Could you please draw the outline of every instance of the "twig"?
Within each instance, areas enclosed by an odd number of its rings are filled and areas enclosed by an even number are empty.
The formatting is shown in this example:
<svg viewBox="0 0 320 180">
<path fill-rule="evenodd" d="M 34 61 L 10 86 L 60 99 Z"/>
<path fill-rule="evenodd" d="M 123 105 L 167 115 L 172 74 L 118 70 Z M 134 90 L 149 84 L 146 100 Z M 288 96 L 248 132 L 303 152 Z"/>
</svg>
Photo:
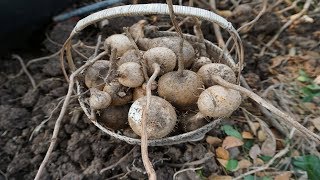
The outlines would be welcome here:
<svg viewBox="0 0 320 180">
<path fill-rule="evenodd" d="M 317 142 L 320 143 L 320 137 L 306 128 L 296 121 L 290 116 L 289 115 L 284 113 L 275 107 L 271 104 L 266 101 L 256 94 L 240 86 L 233 84 L 230 83 L 224 80 L 219 76 L 212 76 L 212 78 L 214 81 L 222 86 L 239 91 L 240 92 L 249 97 L 275 114 L 283 119 L 285 122 L 299 130 L 301 132 L 309 138 L 312 139 Z"/>
<path fill-rule="evenodd" d="M 268 2 L 268 0 L 263 0 L 263 3 L 262 8 L 257 16 L 251 21 L 245 24 L 236 30 L 239 32 L 241 32 L 245 27 L 252 26 L 250 27 L 245 31 L 247 32 L 252 28 L 253 24 L 257 22 L 266 11 Z"/>
<path fill-rule="evenodd" d="M 300 18 L 300 17 L 306 13 L 309 8 L 311 4 L 312 0 L 306 0 L 305 4 L 304 5 L 302 10 L 298 13 L 291 16 L 289 21 L 286 22 L 273 37 L 261 50 L 258 56 L 263 56 L 267 48 L 269 48 L 278 38 L 283 31 L 287 28 L 295 21 Z"/>
<path fill-rule="evenodd" d="M 141 144 L 141 148 L 142 160 L 148 174 L 150 180 L 155 180 L 156 178 L 156 174 L 152 164 L 149 159 L 148 154 L 148 143 L 147 124 L 147 113 L 150 108 L 151 96 L 151 87 L 153 82 L 154 82 L 160 71 L 160 66 L 156 63 L 155 63 L 151 66 L 153 66 L 154 72 L 152 76 L 150 78 L 147 83 L 146 89 L 146 93 L 147 99 L 146 106 L 143 111 L 142 122 Z"/>
<path fill-rule="evenodd" d="M 204 164 L 204 163 L 214 157 L 214 154 L 213 153 L 209 153 L 205 155 L 205 157 L 199 160 L 194 161 L 186 163 L 181 164 L 167 163 L 166 163 L 168 166 L 175 167 L 193 166 Z"/>
<path fill-rule="evenodd" d="M 200 55 L 202 56 L 206 56 L 206 57 L 208 56 L 206 50 L 205 42 L 204 41 L 204 37 L 203 33 L 201 29 L 201 21 L 197 18 L 193 18 L 194 22 L 195 22 L 194 29 L 195 34 L 199 39 L 198 45 L 200 46 Z"/>
<path fill-rule="evenodd" d="M 187 171 L 194 171 L 202 169 L 204 167 L 200 166 L 202 167 L 192 168 L 183 169 L 181 170 L 176 172 L 173 176 L 173 180 L 176 180 L 177 179 L 176 176 L 181 173 Z"/>
<path fill-rule="evenodd" d="M 136 150 L 137 146 L 133 146 L 135 147 L 131 149 L 131 151 L 121 158 L 115 163 L 107 167 L 102 169 L 101 171 L 100 169 L 100 174 L 101 174 L 106 171 L 114 168 L 120 164 L 122 162 L 128 158 L 129 156 L 130 155 Z"/>
<path fill-rule="evenodd" d="M 27 69 L 25 64 L 22 59 L 19 55 L 14 54 L 11 56 L 15 59 L 17 59 L 20 63 L 22 67 L 22 69 L 29 79 L 33 87 L 33 89 L 36 89 L 36 83 L 32 76 Z"/>
<path fill-rule="evenodd" d="M 268 163 L 260 167 L 258 167 L 258 168 L 247 172 L 239 176 L 233 179 L 236 180 L 241 179 L 248 175 L 253 174 L 258 172 L 263 171 L 269 168 L 274 162 L 274 161 L 283 156 L 289 152 L 290 144 L 288 143 L 285 148 L 280 151 L 276 154 L 275 155 Z M 289 138 L 290 140 L 293 136 L 295 129 L 292 129 L 289 136 Z"/>
<path fill-rule="evenodd" d="M 220 26 L 215 23 L 213 23 L 213 26 L 217 41 L 220 48 L 226 47 L 227 48 L 222 36 L 220 28 Z M 216 4 L 215 0 L 210 0 L 210 3 L 212 10 L 216 10 Z M 231 40 L 231 37 L 230 38 Z"/>
<path fill-rule="evenodd" d="M 302 0 L 297 0 L 293 2 L 290 6 L 276 12 L 277 14 L 281 14 L 289 10 L 293 9 L 297 7 L 297 4 Z"/>
<path fill-rule="evenodd" d="M 96 57 L 98 53 L 100 47 L 101 41 L 101 35 L 99 35 L 97 39 L 96 48 L 95 46 L 93 57 Z"/>
<path fill-rule="evenodd" d="M 57 140 L 57 138 L 60 128 L 61 122 L 65 114 L 70 101 L 71 95 L 73 91 L 74 82 L 77 75 L 82 71 L 107 54 L 105 51 L 104 51 L 97 56 L 91 60 L 87 61 L 84 65 L 79 68 L 70 75 L 70 80 L 67 94 L 62 107 L 59 115 L 57 119 L 55 124 L 53 133 L 50 144 L 44 159 L 43 160 L 36 175 L 35 180 L 40 180 L 40 178 L 52 152 Z"/>
<path fill-rule="evenodd" d="M 113 78 L 112 78 L 116 71 L 117 67 L 116 61 L 117 57 L 116 59 L 117 50 L 118 49 L 114 48 L 112 49 L 111 50 L 111 54 L 109 58 L 110 65 L 108 73 L 105 78 L 104 81 L 105 82 L 109 84 Z"/>
<path fill-rule="evenodd" d="M 166 0 L 169 9 L 169 13 L 172 23 L 180 37 L 181 38 L 179 46 L 178 61 L 178 74 L 183 75 L 184 65 L 184 61 L 182 51 L 183 53 L 183 49 L 184 39 L 182 31 L 176 20 L 176 18 L 173 9 L 173 5 L 172 0 Z"/>
<path fill-rule="evenodd" d="M 182 25 L 191 19 L 191 17 L 187 16 L 189 17 L 186 17 L 177 25 L 180 26 Z M 171 31 L 175 30 L 175 28 L 173 25 L 172 27 L 167 30 L 167 31 Z"/>
</svg>

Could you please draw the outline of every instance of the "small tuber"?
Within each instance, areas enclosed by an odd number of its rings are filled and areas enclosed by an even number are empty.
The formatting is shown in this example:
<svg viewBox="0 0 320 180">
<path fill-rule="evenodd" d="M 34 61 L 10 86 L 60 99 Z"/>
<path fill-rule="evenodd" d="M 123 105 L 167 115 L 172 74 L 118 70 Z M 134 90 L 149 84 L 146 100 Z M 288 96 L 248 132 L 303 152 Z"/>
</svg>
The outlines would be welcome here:
<svg viewBox="0 0 320 180">
<path fill-rule="evenodd" d="M 95 87 L 101 90 L 103 88 L 104 84 L 104 79 L 106 76 L 108 72 L 110 65 L 109 61 L 103 60 L 99 60 L 97 61 L 85 71 L 85 85 L 89 88 Z"/>
<path fill-rule="evenodd" d="M 115 34 L 110 36 L 105 40 L 104 45 L 104 47 L 105 51 L 110 52 L 110 49 L 117 49 L 116 57 L 120 57 L 127 51 L 134 48 L 131 45 L 131 43 L 128 37 L 123 34 Z"/>
<path fill-rule="evenodd" d="M 111 103 L 111 97 L 108 92 L 101 91 L 95 88 L 90 88 L 90 95 L 91 93 L 89 100 L 90 107 L 95 110 L 100 109 L 107 108 Z"/>
<path fill-rule="evenodd" d="M 227 117 L 231 115 L 233 111 L 234 111 L 240 106 L 241 102 L 241 96 L 239 92 L 235 90 L 231 89 L 225 88 L 219 85 L 215 85 L 215 86 L 210 87 L 201 93 L 197 102 L 199 110 L 202 115 L 211 117 L 216 118 L 223 117 Z"/>
<path fill-rule="evenodd" d="M 229 82 L 235 84 L 236 82 L 236 77 L 234 71 L 228 66 L 224 64 L 218 63 L 209 63 L 211 64 L 206 64 L 199 69 L 197 73 L 198 75 L 202 80 L 205 86 L 206 87 L 210 87 L 216 84 L 212 78 L 212 76 L 217 75 Z"/>
<path fill-rule="evenodd" d="M 144 82 L 144 78 L 141 65 L 137 63 L 133 62 L 127 62 L 119 66 L 118 71 L 118 82 L 124 86 L 133 88 L 141 86 Z"/>
</svg>

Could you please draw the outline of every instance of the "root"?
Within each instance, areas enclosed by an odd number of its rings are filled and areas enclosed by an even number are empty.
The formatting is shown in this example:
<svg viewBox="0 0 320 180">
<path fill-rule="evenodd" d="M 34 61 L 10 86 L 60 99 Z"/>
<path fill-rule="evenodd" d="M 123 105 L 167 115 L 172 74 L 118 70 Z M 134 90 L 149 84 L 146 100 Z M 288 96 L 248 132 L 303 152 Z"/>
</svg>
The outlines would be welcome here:
<svg viewBox="0 0 320 180">
<path fill-rule="evenodd" d="M 40 180 L 40 178 L 53 150 L 54 146 L 55 146 L 60 128 L 61 123 L 63 118 L 65 114 L 70 101 L 73 90 L 75 79 L 78 74 L 85 69 L 90 66 L 95 62 L 108 53 L 105 52 L 103 52 L 91 60 L 88 61 L 82 66 L 71 74 L 70 77 L 69 85 L 67 94 L 65 98 L 64 102 L 59 115 L 56 121 L 53 133 L 49 147 L 46 153 L 45 157 L 42 162 L 36 175 L 35 180 Z"/>
<path fill-rule="evenodd" d="M 147 99 L 146 106 L 143 111 L 142 122 L 141 144 L 141 148 L 142 158 L 144 166 L 145 167 L 148 174 L 150 180 L 155 180 L 156 178 L 156 174 L 152 164 L 149 159 L 148 154 L 148 144 L 147 125 L 147 120 L 146 118 L 148 110 L 149 110 L 151 98 L 151 86 L 153 82 L 154 82 L 160 71 L 160 67 L 158 64 L 154 63 L 153 65 L 154 71 L 153 75 L 152 75 L 147 83 L 146 89 L 146 93 Z"/>
<path fill-rule="evenodd" d="M 220 30 L 220 26 L 214 23 L 213 22 L 213 26 L 216 37 L 218 44 L 219 47 L 222 48 L 224 47 L 227 48 L 227 47 L 224 41 Z M 214 10 L 216 9 L 216 4 L 215 0 L 211 0 L 213 1 L 210 1 L 211 8 Z M 224 52 L 224 51 L 223 51 L 221 55 L 222 56 Z M 230 39 L 231 41 L 231 36 Z M 225 52 L 226 51 L 227 51 L 226 49 Z"/>
<path fill-rule="evenodd" d="M 187 171 L 194 171 L 202 169 L 204 167 L 200 166 L 202 167 L 192 168 L 183 169 L 181 170 L 176 172 L 173 176 L 173 180 L 176 180 L 177 179 L 176 176 L 181 173 Z"/>
<path fill-rule="evenodd" d="M 135 147 L 131 149 L 129 153 L 128 153 L 117 161 L 117 162 L 107 167 L 102 169 L 101 171 L 100 169 L 100 174 L 101 174 L 106 171 L 109 170 L 110 170 L 116 167 L 122 162 L 128 158 L 129 156 L 130 155 L 136 150 L 137 146 L 133 146 Z"/>
<path fill-rule="evenodd" d="M 24 62 L 23 63 L 23 59 L 18 55 L 14 54 L 12 56 L 13 58 L 18 60 L 20 63 L 22 67 L 23 72 L 27 75 L 32 85 L 33 89 L 36 89 L 37 85 L 36 87 L 36 83 L 34 79 L 27 69 L 27 68 Z"/>
<path fill-rule="evenodd" d="M 233 84 L 230 83 L 224 80 L 219 76 L 213 76 L 212 78 L 215 82 L 224 87 L 236 90 L 249 97 L 267 109 L 283 119 L 286 123 L 292 126 L 298 130 L 309 138 L 317 142 L 318 143 L 320 143 L 320 137 L 306 128 L 296 121 L 290 116 L 288 114 L 284 113 L 275 107 L 271 104 L 266 101 L 256 94 L 240 86 Z"/>
<path fill-rule="evenodd" d="M 183 75 L 184 66 L 184 62 L 183 55 L 182 56 L 183 49 L 184 39 L 182 31 L 176 20 L 176 18 L 174 14 L 172 0 L 166 0 L 169 9 L 169 13 L 172 23 L 180 37 L 181 38 L 179 46 L 178 63 L 178 74 Z"/>
<path fill-rule="evenodd" d="M 140 58 L 140 63 L 142 67 L 143 74 L 146 81 L 150 80 L 149 79 L 147 71 L 147 63 L 146 61 L 141 54 L 139 49 L 132 36 L 129 31 L 129 28 L 123 28 L 126 34 L 135 50 L 136 55 Z"/>
</svg>

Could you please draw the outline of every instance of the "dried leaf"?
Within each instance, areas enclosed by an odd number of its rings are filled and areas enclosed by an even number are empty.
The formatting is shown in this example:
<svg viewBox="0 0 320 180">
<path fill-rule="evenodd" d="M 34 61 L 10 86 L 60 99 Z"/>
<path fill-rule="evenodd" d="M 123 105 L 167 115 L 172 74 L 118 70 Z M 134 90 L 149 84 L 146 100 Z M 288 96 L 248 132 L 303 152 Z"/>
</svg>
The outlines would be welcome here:
<svg viewBox="0 0 320 180">
<path fill-rule="evenodd" d="M 229 156 L 230 158 L 229 153 L 226 149 L 225 149 L 221 147 L 219 147 L 216 149 L 216 153 L 217 157 L 225 160 L 229 160 Z"/>
<path fill-rule="evenodd" d="M 282 173 L 274 177 L 276 178 L 273 180 L 289 180 L 292 175 L 293 174 L 289 171 Z"/>
<path fill-rule="evenodd" d="M 318 85 L 320 85 L 320 75 L 318 75 L 314 80 L 313 82 Z"/>
<path fill-rule="evenodd" d="M 254 161 L 254 165 L 259 166 L 264 165 L 264 161 L 262 159 L 258 158 L 257 157 Z"/>
<path fill-rule="evenodd" d="M 261 147 L 261 154 L 268 156 L 273 156 L 275 155 L 276 147 L 276 140 L 273 138 L 270 137 L 266 139 L 263 143 Z"/>
<path fill-rule="evenodd" d="M 230 10 L 217 10 L 217 13 L 221 16 L 227 18 L 231 17 L 233 14 Z"/>
<path fill-rule="evenodd" d="M 312 120 L 311 121 L 318 131 L 320 131 L 320 117 L 318 117 Z"/>
<path fill-rule="evenodd" d="M 249 156 L 254 160 L 255 159 L 261 154 L 261 150 L 259 146 L 260 145 L 255 144 L 250 150 L 249 152 Z"/>
<path fill-rule="evenodd" d="M 223 141 L 222 146 L 224 149 L 228 149 L 234 147 L 242 146 L 245 143 L 241 142 L 243 141 L 235 137 L 231 136 L 227 136 Z"/>
<path fill-rule="evenodd" d="M 208 178 L 208 180 L 232 180 L 232 177 L 230 176 L 224 176 L 210 175 Z"/>
<path fill-rule="evenodd" d="M 222 142 L 222 140 L 216 137 L 208 136 L 207 135 L 206 141 L 207 143 L 215 147 L 219 146 Z"/>
<path fill-rule="evenodd" d="M 242 133 L 242 137 L 245 139 L 254 139 L 253 135 L 249 132 L 247 131 L 243 131 Z"/>
<path fill-rule="evenodd" d="M 246 159 L 241 159 L 243 160 L 239 161 L 238 165 L 239 169 L 245 169 L 250 167 L 251 165 L 252 167 L 252 163 L 248 160 Z"/>
<path fill-rule="evenodd" d="M 224 167 L 226 167 L 228 162 L 228 160 L 224 160 L 224 159 L 217 158 L 218 162 Z"/>
<path fill-rule="evenodd" d="M 258 140 L 261 142 L 265 141 L 267 139 L 267 135 L 263 130 L 259 130 L 258 133 Z"/>
</svg>

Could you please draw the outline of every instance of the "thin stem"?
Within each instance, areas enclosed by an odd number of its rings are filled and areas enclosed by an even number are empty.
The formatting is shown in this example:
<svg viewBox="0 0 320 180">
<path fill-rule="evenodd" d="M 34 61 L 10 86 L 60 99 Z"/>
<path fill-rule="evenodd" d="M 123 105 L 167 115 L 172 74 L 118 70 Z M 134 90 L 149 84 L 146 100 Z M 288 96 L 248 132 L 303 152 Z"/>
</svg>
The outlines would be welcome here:
<svg viewBox="0 0 320 180">
<path fill-rule="evenodd" d="M 104 81 L 107 83 L 110 83 L 112 79 L 113 75 L 116 71 L 117 66 L 116 62 L 116 58 L 117 50 L 118 49 L 115 48 L 111 49 L 111 54 L 109 59 L 110 65 L 108 73 L 106 76 Z"/>
<path fill-rule="evenodd" d="M 292 118 L 292 117 L 278 109 L 271 104 L 266 101 L 256 94 L 238 85 L 233 84 L 226 81 L 219 76 L 212 76 L 212 80 L 224 87 L 236 90 L 240 92 L 249 97 L 255 101 L 260 105 L 261 105 L 278 116 L 282 118 L 285 122 L 294 127 L 309 138 L 319 143 L 320 143 L 320 137 L 303 126 Z"/>
<path fill-rule="evenodd" d="M 179 46 L 178 61 L 178 73 L 181 77 L 183 75 L 184 65 L 183 52 L 182 54 L 183 50 L 184 39 L 182 31 L 176 20 L 173 9 L 173 5 L 172 0 L 166 0 L 169 9 L 169 13 L 172 23 L 180 37 L 181 38 Z"/>
<path fill-rule="evenodd" d="M 147 71 L 147 62 L 143 57 L 141 54 L 139 49 L 130 32 L 129 33 L 129 28 L 123 28 L 126 34 L 126 35 L 129 39 L 135 50 L 136 55 L 139 57 L 141 66 L 142 66 L 142 70 L 145 80 L 148 81 L 149 79 Z"/>
<path fill-rule="evenodd" d="M 22 59 L 19 55 L 13 54 L 12 57 L 16 59 L 20 62 L 22 69 L 29 79 L 32 85 L 33 89 L 36 89 L 36 83 L 34 79 L 28 70 Z"/>
<path fill-rule="evenodd" d="M 52 152 L 56 143 L 62 120 L 65 114 L 70 101 L 71 96 L 73 91 L 74 81 L 75 83 L 75 77 L 83 70 L 90 66 L 95 62 L 108 53 L 105 52 L 103 52 L 91 60 L 88 61 L 82 66 L 71 74 L 70 77 L 69 85 L 67 94 L 62 107 L 59 115 L 55 124 L 53 133 L 49 147 L 46 153 L 45 157 L 42 162 L 36 175 L 35 180 L 39 180 L 47 163 Z"/>
<path fill-rule="evenodd" d="M 147 83 L 146 92 L 147 100 L 145 109 L 143 111 L 142 124 L 141 143 L 141 148 L 142 158 L 144 166 L 145 167 L 148 174 L 150 180 L 155 180 L 156 178 L 156 174 L 152 164 L 149 159 L 148 154 L 148 143 L 147 124 L 147 113 L 150 108 L 151 96 L 151 86 L 153 82 L 154 82 L 160 71 L 160 66 L 156 63 L 153 64 L 154 71 L 153 75 L 152 75 Z"/>
</svg>

